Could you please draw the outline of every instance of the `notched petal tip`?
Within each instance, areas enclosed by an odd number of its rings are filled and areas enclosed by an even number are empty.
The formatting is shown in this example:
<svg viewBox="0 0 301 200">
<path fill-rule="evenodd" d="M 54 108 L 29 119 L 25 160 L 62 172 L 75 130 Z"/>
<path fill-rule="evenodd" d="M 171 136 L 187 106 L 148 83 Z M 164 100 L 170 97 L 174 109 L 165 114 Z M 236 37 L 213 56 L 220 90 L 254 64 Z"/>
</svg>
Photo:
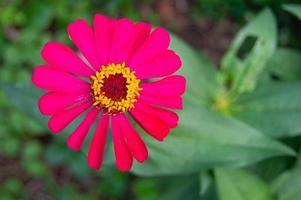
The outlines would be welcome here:
<svg viewBox="0 0 301 200">
<path fill-rule="evenodd" d="M 70 150 L 74 151 L 75 152 L 79 151 L 81 148 L 82 147 L 76 146 L 74 145 L 72 141 L 68 140 L 70 139 L 68 137 L 66 144 Z"/>
<path fill-rule="evenodd" d="M 48 127 L 54 135 L 55 134 L 56 134 L 60 132 L 62 130 L 57 127 L 55 121 L 54 123 L 54 119 L 53 121 L 51 117 L 50 120 L 48 122 Z"/>
</svg>

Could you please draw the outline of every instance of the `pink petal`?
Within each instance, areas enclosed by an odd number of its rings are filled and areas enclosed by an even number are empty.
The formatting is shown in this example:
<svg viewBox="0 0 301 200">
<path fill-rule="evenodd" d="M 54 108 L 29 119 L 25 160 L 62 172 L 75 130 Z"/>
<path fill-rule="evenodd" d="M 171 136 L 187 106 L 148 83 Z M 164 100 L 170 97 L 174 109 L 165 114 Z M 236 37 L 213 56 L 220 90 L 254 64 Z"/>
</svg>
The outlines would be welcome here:
<svg viewBox="0 0 301 200">
<path fill-rule="evenodd" d="M 94 18 L 94 34 L 97 48 L 98 56 L 100 63 L 100 65 L 106 65 L 110 62 L 109 57 L 110 59 L 110 49 L 112 42 L 112 37 L 114 29 L 115 24 L 116 20 L 110 20 L 105 16 L 98 14 L 96 14 Z M 99 66 L 100 67 L 96 68 L 97 70 L 101 67 Z"/>
<path fill-rule="evenodd" d="M 79 102 L 89 101 L 89 93 L 82 93 L 84 92 L 78 93 L 69 93 L 69 94 L 57 92 L 48 92 L 40 97 L 38 104 L 38 106 L 40 110 L 43 115 L 50 115 L 62 110 L 70 106 Z"/>
<path fill-rule="evenodd" d="M 89 62 L 95 69 L 99 69 L 101 63 L 100 62 L 97 55 L 96 42 L 94 36 L 93 30 L 92 29 L 86 21 L 81 19 L 79 19 L 69 25 L 68 28 L 68 33 L 71 39 Z"/>
<path fill-rule="evenodd" d="M 140 87 L 144 88 L 143 89 L 141 92 L 141 93 L 151 95 L 166 97 L 174 97 L 182 95 L 185 91 L 186 83 L 186 81 L 184 77 L 179 75 L 174 75 L 162 79 L 158 81 L 150 82 L 141 84 Z"/>
<path fill-rule="evenodd" d="M 148 152 L 145 144 L 143 141 L 140 136 L 131 124 L 127 118 L 124 114 L 120 114 L 118 120 L 119 121 L 122 132 L 125 138 L 125 141 L 130 151 L 135 159 L 141 163 L 143 163 L 148 157 Z"/>
<path fill-rule="evenodd" d="M 102 115 L 102 116 L 98 124 L 93 138 L 89 148 L 88 155 L 88 164 L 90 168 L 96 169 L 98 170 L 101 166 L 103 161 L 103 157 L 105 149 L 106 140 L 108 131 L 109 120 L 109 116 L 107 115 Z"/>
<path fill-rule="evenodd" d="M 128 19 L 124 18 L 119 20 L 116 22 L 116 28 L 112 37 L 112 45 L 110 49 L 110 61 L 114 63 L 121 63 L 125 61 L 122 58 L 122 57 L 126 50 L 125 51 L 126 45 L 127 45 L 129 40 L 132 36 L 131 36 L 134 30 L 134 26 L 133 22 Z"/>
<path fill-rule="evenodd" d="M 142 111 L 146 114 L 153 116 L 160 119 L 169 126 L 169 127 L 174 128 L 176 127 L 179 119 L 178 115 L 174 112 L 164 109 L 152 106 L 147 104 L 141 100 L 135 104 L 135 108 L 136 108 Z"/>
<path fill-rule="evenodd" d="M 121 58 L 120 59 L 120 60 L 124 60 L 127 63 L 125 64 L 129 63 L 133 56 L 135 55 L 139 48 L 141 48 L 141 47 L 148 38 L 149 37 L 152 26 L 149 24 L 142 22 L 140 22 L 134 25 L 134 29 L 131 35 L 128 36 L 127 41 L 127 42 L 124 47 L 119 53 Z M 130 64 L 129 67 L 131 67 Z"/>
<path fill-rule="evenodd" d="M 144 60 L 140 62 L 132 61 L 131 66 L 132 70 L 136 71 L 136 76 L 140 79 L 144 79 L 161 77 L 169 75 L 177 71 L 181 66 L 181 61 L 179 57 L 174 52 L 170 50 L 167 50 L 159 54 Z"/>
<path fill-rule="evenodd" d="M 90 129 L 90 128 L 96 119 L 99 113 L 99 109 L 98 109 L 94 107 L 85 115 L 85 117 L 73 133 L 68 137 L 67 144 L 69 148 L 75 151 L 80 150 L 88 133 Z"/>
<path fill-rule="evenodd" d="M 120 121 L 118 119 L 118 115 L 120 114 L 117 114 L 117 116 L 112 116 L 112 129 L 114 148 L 116 160 L 116 167 L 121 171 L 126 171 L 130 170 L 132 165 L 133 161 L 131 154 L 125 142 L 124 136 L 122 132 L 122 129 L 120 125 Z"/>
<path fill-rule="evenodd" d="M 54 133 L 57 133 L 61 131 L 67 127 L 70 123 L 82 113 L 86 110 L 91 106 L 91 103 L 89 102 L 85 102 L 87 103 L 82 103 L 78 105 L 67 110 L 64 110 L 60 112 L 53 115 L 48 122 L 48 126 L 50 130 Z"/>
<path fill-rule="evenodd" d="M 168 49 L 168 48 L 170 41 L 169 35 L 167 31 L 165 29 L 161 28 L 156 28 L 150 35 L 141 48 L 139 48 L 139 51 L 137 51 L 132 60 L 129 64 L 131 65 L 134 63 L 142 63 L 143 61 L 144 60 L 159 54 Z"/>
<path fill-rule="evenodd" d="M 183 104 L 182 97 L 178 96 L 173 97 L 169 97 L 159 96 L 147 94 L 142 91 L 140 94 L 142 95 L 138 98 L 140 99 L 144 102 L 148 104 L 151 104 L 165 107 L 175 109 L 181 109 L 183 108 Z"/>
<path fill-rule="evenodd" d="M 43 48 L 41 52 L 43 59 L 50 65 L 58 69 L 72 73 L 78 75 L 89 77 L 94 74 L 93 70 L 88 67 L 71 49 L 63 44 L 58 43 L 54 42 L 48 42 Z"/>
<path fill-rule="evenodd" d="M 68 92 L 89 91 L 90 89 L 90 85 L 86 82 L 67 73 L 68 72 L 59 71 L 53 68 L 45 66 L 40 66 L 35 68 L 34 73 L 33 71 L 32 81 L 36 86 L 46 90 L 51 90 L 63 92 Z"/>
<path fill-rule="evenodd" d="M 170 127 L 161 119 L 154 115 L 148 113 L 140 109 L 138 108 L 140 107 L 136 107 L 130 110 L 131 117 L 132 116 L 139 124 L 146 132 L 156 139 L 160 141 L 164 141 L 163 140 L 168 134 L 170 130 Z"/>
</svg>

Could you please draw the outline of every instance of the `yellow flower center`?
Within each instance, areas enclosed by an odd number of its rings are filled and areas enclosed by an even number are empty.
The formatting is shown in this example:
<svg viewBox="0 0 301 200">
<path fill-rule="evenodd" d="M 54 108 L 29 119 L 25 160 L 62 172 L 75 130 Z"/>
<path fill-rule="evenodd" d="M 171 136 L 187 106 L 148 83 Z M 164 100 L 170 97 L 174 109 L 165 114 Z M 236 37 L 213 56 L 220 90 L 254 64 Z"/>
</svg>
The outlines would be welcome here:
<svg viewBox="0 0 301 200">
<path fill-rule="evenodd" d="M 120 112 L 124 112 L 134 107 L 135 102 L 137 101 L 137 97 L 139 97 L 139 91 L 143 90 L 139 86 L 140 80 L 135 77 L 135 71 L 131 71 L 130 68 L 125 66 L 125 62 L 121 64 L 110 64 L 106 66 L 101 66 L 100 70 L 95 73 L 95 75 L 91 76 L 92 83 L 91 85 L 94 104 L 93 105 L 100 109 L 106 109 L 109 113 Z"/>
</svg>

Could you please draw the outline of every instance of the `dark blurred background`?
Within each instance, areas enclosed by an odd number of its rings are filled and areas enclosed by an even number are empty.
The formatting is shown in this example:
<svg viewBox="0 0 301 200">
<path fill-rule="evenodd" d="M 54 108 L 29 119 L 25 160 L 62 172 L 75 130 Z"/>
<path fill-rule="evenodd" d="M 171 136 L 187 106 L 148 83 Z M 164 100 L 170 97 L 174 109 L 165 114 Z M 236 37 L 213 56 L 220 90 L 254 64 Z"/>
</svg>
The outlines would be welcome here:
<svg viewBox="0 0 301 200">
<path fill-rule="evenodd" d="M 43 63 L 39 53 L 45 41 L 58 41 L 71 45 L 66 32 L 67 25 L 72 21 L 78 18 L 83 18 L 91 22 L 95 13 L 101 13 L 113 17 L 126 17 L 136 21 L 145 21 L 158 26 L 163 26 L 177 34 L 200 52 L 206 55 L 217 67 L 221 57 L 226 50 L 235 34 L 243 24 L 253 17 L 255 13 L 268 6 L 273 10 L 277 18 L 279 33 L 279 44 L 283 46 L 301 47 L 297 39 L 301 34 L 300 24 L 297 19 L 280 9 L 283 3 L 301 3 L 297 0 L 288 1 L 284 0 L 212 0 L 97 0 L 84 1 L 78 0 L 48 0 L 44 1 L 32 0 L 0 0 L 0 82 L 30 82 L 33 68 Z M 0 92 L 0 199 L 109 199 L 137 199 L 141 200 L 162 199 L 171 199 L 177 192 L 169 190 L 169 185 L 174 184 L 172 177 L 143 178 L 126 173 L 117 172 L 114 168 L 106 169 L 96 172 L 89 169 L 86 165 L 86 159 L 83 153 L 74 153 L 66 147 L 65 141 L 50 134 L 45 127 L 40 126 L 13 107 L 5 96 Z"/>
</svg>

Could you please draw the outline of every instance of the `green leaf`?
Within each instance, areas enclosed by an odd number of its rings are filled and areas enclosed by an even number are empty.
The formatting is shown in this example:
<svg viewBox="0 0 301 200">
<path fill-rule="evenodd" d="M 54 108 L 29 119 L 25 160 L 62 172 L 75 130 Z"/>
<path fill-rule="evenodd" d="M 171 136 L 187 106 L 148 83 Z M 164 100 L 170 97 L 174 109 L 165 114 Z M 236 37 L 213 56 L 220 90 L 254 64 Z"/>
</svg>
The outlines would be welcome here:
<svg viewBox="0 0 301 200">
<path fill-rule="evenodd" d="M 255 88 L 258 76 L 264 68 L 269 58 L 273 55 L 276 45 L 277 32 L 276 27 L 275 19 L 272 13 L 269 9 L 265 9 L 239 32 L 232 43 L 228 51 L 222 60 L 222 69 L 225 74 L 226 83 L 230 84 L 230 89 L 233 94 L 239 94 L 248 91 L 252 90 Z M 249 52 L 243 52 L 245 46 L 250 45 L 251 39 L 253 44 L 254 40 L 256 40 L 253 46 Z"/>
<path fill-rule="evenodd" d="M 271 59 L 269 60 L 267 68 L 270 72 L 278 77 L 283 80 L 301 80 L 301 52 L 288 48 L 278 48 L 275 52 Z"/>
<path fill-rule="evenodd" d="M 239 169 L 216 169 L 215 174 L 217 183 L 218 193 L 221 200 L 273 200 L 271 192 L 267 184 L 263 182 L 260 178 L 253 174 L 247 171 Z"/>
<path fill-rule="evenodd" d="M 287 4 L 283 6 L 283 9 L 289 12 L 294 15 L 301 20 L 301 5 L 297 4 Z"/>
<path fill-rule="evenodd" d="M 282 173 L 287 170 L 288 166 L 289 167 L 294 163 L 295 159 L 294 157 L 275 157 L 273 158 L 264 160 L 248 167 L 246 168 L 251 171 L 264 180 L 270 183 L 272 181 L 278 176 Z"/>
<path fill-rule="evenodd" d="M 163 143 L 158 142 L 149 137 L 145 137 L 149 151 L 149 159 L 143 165 L 135 164 L 132 171 L 137 174 L 146 176 L 180 174 L 186 174 L 208 169 L 219 166 L 244 166 L 258 161 L 267 158 L 280 155 L 289 155 L 293 154 L 292 150 L 280 143 L 263 135 L 262 133 L 234 119 L 199 107 L 186 104 L 184 111 L 180 113 L 180 122 L 177 128 L 172 131 Z"/>
<path fill-rule="evenodd" d="M 258 87 L 254 92 L 242 95 L 237 101 L 233 103 L 232 108 L 233 115 L 239 119 L 247 123 L 260 130 L 264 133 L 269 135 L 273 137 L 290 137 L 295 136 L 301 134 L 301 125 L 300 121 L 301 117 L 301 83 L 297 82 L 293 83 L 289 82 L 268 82 Z"/>
<path fill-rule="evenodd" d="M 301 166 L 290 171 L 288 171 L 284 173 L 279 177 L 276 180 L 273 184 L 273 187 L 272 187 L 275 194 L 277 195 L 278 199 L 279 200 L 300 200 L 301 198 L 301 189 L 300 191 L 301 185 Z"/>
<path fill-rule="evenodd" d="M 205 104 L 209 104 L 219 91 L 221 86 L 221 85 L 218 79 L 218 72 L 214 66 L 205 57 L 198 53 L 178 37 L 172 34 L 171 37 L 171 44 L 170 48 L 174 50 L 181 58 L 182 62 L 182 67 L 179 73 L 185 77 L 187 81 L 186 86 L 187 89 L 185 94 L 189 99 L 191 101 L 198 103 Z"/>
<path fill-rule="evenodd" d="M 285 172 L 276 178 L 274 182 L 272 184 L 272 190 L 274 194 L 279 198 L 276 199 L 281 200 L 300 200 L 301 198 L 301 189 L 300 191 L 301 185 L 301 153 L 299 153 L 299 156 L 298 161 L 294 168 Z"/>
<path fill-rule="evenodd" d="M 32 85 L 23 83 L 11 84 L 0 83 L 0 89 L 2 89 L 8 97 L 13 105 L 14 105 L 23 112 L 30 117 L 40 124 L 44 126 L 48 125 L 47 124 L 47 118 L 42 116 L 39 111 L 38 109 L 37 102 L 39 97 L 42 93 L 42 90 L 40 90 L 36 88 Z"/>
</svg>

